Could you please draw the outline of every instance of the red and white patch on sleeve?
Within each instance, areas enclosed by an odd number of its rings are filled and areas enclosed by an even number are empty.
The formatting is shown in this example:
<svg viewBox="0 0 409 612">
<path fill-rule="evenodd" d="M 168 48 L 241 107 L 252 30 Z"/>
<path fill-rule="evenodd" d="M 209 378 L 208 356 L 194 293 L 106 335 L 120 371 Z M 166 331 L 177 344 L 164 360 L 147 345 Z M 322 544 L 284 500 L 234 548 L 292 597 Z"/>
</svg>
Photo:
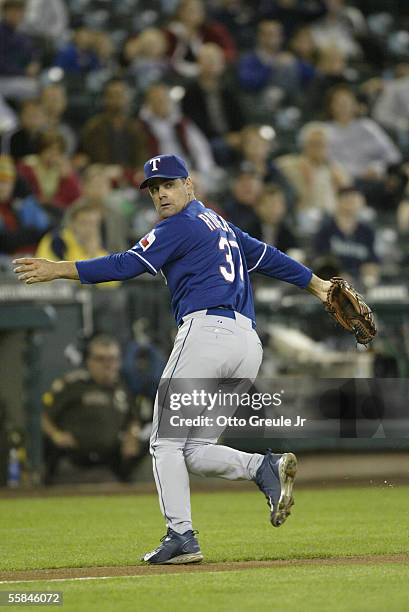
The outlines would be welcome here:
<svg viewBox="0 0 409 612">
<path fill-rule="evenodd" d="M 156 238 L 155 234 L 155 230 L 153 230 L 147 234 L 139 241 L 139 245 L 140 245 L 143 251 L 145 251 L 152 245 Z"/>
</svg>

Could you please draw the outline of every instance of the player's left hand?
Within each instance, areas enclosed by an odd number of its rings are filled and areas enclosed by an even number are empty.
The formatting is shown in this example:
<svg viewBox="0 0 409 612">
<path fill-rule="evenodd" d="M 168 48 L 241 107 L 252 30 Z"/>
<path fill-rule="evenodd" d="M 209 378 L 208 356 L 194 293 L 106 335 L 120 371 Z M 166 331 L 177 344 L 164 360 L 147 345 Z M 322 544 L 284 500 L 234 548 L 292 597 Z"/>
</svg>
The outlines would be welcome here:
<svg viewBox="0 0 409 612">
<path fill-rule="evenodd" d="M 325 303 L 327 299 L 328 293 L 331 287 L 331 282 L 324 280 L 313 274 L 310 282 L 306 289 L 309 292 Z"/>
<path fill-rule="evenodd" d="M 331 280 L 331 287 L 328 293 L 327 299 L 325 307 L 328 313 L 345 329 L 354 333 L 357 344 L 367 345 L 373 340 L 377 333 L 377 329 L 371 308 L 365 302 L 362 296 L 344 279 L 334 276 Z"/>
</svg>

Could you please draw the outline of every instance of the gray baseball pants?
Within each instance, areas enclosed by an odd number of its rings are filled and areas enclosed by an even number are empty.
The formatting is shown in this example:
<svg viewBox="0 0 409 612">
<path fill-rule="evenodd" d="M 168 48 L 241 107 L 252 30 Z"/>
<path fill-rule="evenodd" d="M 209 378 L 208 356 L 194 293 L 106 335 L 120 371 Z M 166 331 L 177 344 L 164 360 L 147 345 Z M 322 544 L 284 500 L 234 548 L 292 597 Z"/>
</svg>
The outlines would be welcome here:
<svg viewBox="0 0 409 612">
<path fill-rule="evenodd" d="M 216 443 L 226 426 L 222 426 L 210 429 L 206 427 L 191 427 L 177 432 L 178 437 L 167 437 L 161 434 L 161 425 L 163 405 L 156 395 L 150 448 L 153 464 L 153 470 L 162 513 L 168 527 L 179 533 L 192 529 L 189 480 L 189 473 L 205 476 L 215 476 L 231 480 L 253 480 L 264 455 L 246 453 Z M 162 381 L 166 382 L 184 378 L 183 384 L 194 379 L 214 379 L 217 389 L 227 392 L 235 390 L 246 392 L 257 375 L 262 359 L 262 347 L 261 342 L 249 319 L 238 313 L 235 320 L 217 315 L 208 315 L 205 310 L 186 315 L 178 331 L 172 352 L 162 375 Z M 213 419 L 220 413 L 229 417 L 236 411 L 237 405 L 227 406 L 214 406 L 212 413 Z"/>
</svg>

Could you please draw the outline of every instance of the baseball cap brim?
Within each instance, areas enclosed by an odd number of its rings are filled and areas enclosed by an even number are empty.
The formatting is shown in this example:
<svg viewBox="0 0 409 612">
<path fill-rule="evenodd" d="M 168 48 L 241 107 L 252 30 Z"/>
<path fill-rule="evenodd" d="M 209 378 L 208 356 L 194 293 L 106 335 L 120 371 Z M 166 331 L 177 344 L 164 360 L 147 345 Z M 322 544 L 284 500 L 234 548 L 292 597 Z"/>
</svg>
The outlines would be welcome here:
<svg viewBox="0 0 409 612">
<path fill-rule="evenodd" d="M 176 175 L 169 176 L 169 174 L 164 175 L 162 174 L 157 174 L 156 176 L 150 177 L 146 179 L 140 184 L 139 189 L 143 189 L 147 187 L 148 187 L 149 183 L 155 179 L 157 178 L 161 178 L 174 180 L 180 178 L 187 178 L 187 176 L 178 175 L 174 176 Z"/>
</svg>

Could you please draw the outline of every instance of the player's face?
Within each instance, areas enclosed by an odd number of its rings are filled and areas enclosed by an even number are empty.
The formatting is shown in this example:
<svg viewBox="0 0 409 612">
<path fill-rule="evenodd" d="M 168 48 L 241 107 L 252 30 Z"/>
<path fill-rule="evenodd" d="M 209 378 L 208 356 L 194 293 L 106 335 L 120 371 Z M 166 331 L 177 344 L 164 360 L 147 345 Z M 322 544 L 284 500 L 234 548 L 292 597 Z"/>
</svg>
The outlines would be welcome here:
<svg viewBox="0 0 409 612">
<path fill-rule="evenodd" d="M 149 184 L 149 192 L 159 216 L 162 220 L 178 213 L 185 208 L 188 203 L 193 199 L 192 188 L 192 183 L 190 177 L 186 179 L 152 179 Z"/>
</svg>

